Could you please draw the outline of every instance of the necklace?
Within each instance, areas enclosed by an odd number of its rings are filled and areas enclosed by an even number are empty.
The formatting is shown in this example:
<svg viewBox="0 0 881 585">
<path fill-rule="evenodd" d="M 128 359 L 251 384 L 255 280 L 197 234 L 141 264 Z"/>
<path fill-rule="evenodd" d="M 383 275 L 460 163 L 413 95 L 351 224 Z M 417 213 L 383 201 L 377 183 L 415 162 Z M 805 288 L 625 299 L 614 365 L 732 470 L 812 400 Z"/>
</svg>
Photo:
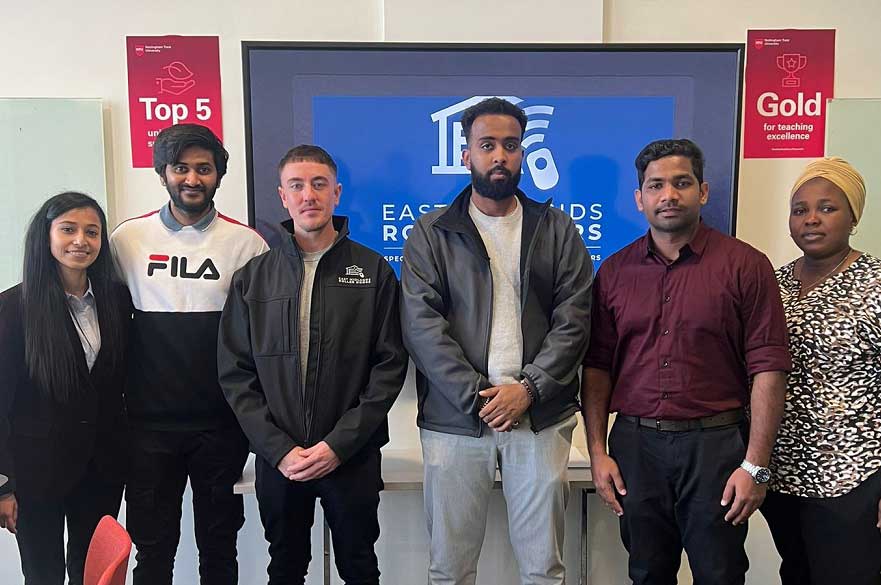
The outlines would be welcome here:
<svg viewBox="0 0 881 585">
<path fill-rule="evenodd" d="M 809 285 L 805 286 L 801 279 L 804 268 L 804 259 L 802 263 L 798 278 L 801 285 L 800 293 L 803 295 L 818 285 L 841 268 L 841 267 L 849 257 L 853 250 L 848 246 L 846 253 L 840 261 L 828 272 L 817 279 Z"/>
</svg>

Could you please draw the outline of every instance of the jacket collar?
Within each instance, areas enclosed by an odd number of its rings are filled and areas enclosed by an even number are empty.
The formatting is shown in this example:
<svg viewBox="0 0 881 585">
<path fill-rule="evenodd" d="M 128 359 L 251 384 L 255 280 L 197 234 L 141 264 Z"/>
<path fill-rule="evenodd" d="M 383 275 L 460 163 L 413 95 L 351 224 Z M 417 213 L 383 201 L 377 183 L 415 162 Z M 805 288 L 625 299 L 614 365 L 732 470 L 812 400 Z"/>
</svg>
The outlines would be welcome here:
<svg viewBox="0 0 881 585">
<path fill-rule="evenodd" d="M 472 186 L 467 185 L 441 215 L 437 219 L 434 224 L 440 228 L 450 231 L 465 233 L 476 233 L 476 228 L 468 213 Z M 525 226 L 530 217 L 533 221 L 545 211 L 551 204 L 551 199 L 546 200 L 543 204 L 527 197 L 521 190 L 517 189 L 515 195 L 523 208 Z"/>
<path fill-rule="evenodd" d="M 289 255 L 300 257 L 301 253 L 300 249 L 294 237 L 294 225 L 293 220 L 289 219 L 280 224 L 283 232 L 287 237 L 282 236 L 282 241 L 284 252 Z M 332 249 L 337 246 L 339 242 L 348 237 L 349 233 L 347 217 L 334 215 L 332 218 L 333 226 L 337 233 L 337 237 L 329 249 Z"/>
</svg>

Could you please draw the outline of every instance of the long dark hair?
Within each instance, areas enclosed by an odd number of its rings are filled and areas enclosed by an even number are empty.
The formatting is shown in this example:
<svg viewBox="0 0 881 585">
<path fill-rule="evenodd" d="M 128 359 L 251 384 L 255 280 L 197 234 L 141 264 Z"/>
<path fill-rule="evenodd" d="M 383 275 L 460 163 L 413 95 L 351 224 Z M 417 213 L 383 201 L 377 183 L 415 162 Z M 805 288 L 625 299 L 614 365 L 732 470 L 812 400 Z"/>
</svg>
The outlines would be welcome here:
<svg viewBox="0 0 881 585">
<path fill-rule="evenodd" d="M 64 404 L 83 395 L 88 386 L 77 363 L 82 359 L 82 349 L 79 340 L 74 344 L 68 342 L 67 328 L 70 324 L 70 309 L 59 273 L 57 261 L 50 251 L 49 234 L 53 220 L 73 209 L 91 208 L 99 215 L 101 226 L 101 248 L 97 257 L 87 271 L 95 298 L 101 333 L 101 349 L 102 359 L 110 358 L 110 367 L 117 367 L 121 359 L 125 341 L 118 297 L 114 287 L 118 286 L 109 246 L 106 217 L 100 206 L 93 198 L 79 192 L 65 192 L 48 199 L 34 215 L 26 232 L 22 287 L 22 305 L 25 345 L 25 360 L 31 379 L 46 396 Z"/>
</svg>

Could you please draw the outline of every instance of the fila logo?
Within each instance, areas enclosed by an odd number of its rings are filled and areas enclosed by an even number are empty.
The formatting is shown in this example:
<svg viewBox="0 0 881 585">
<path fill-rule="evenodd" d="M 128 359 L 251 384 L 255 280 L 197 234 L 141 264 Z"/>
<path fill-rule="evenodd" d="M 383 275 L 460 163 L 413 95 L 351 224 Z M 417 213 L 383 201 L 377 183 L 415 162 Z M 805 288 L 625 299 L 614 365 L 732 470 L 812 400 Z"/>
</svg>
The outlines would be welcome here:
<svg viewBox="0 0 881 585">
<path fill-rule="evenodd" d="M 170 276 L 191 279 L 220 280 L 220 274 L 212 260 L 207 257 L 195 272 L 188 272 L 187 267 L 187 257 L 182 257 L 156 254 L 152 254 L 148 257 L 150 261 L 147 268 L 147 275 L 152 277 L 155 271 L 168 269 L 170 263 Z"/>
<path fill-rule="evenodd" d="M 357 265 L 353 265 L 346 268 L 346 276 L 356 276 L 364 279 L 364 273 L 363 268 L 357 266 Z"/>
</svg>

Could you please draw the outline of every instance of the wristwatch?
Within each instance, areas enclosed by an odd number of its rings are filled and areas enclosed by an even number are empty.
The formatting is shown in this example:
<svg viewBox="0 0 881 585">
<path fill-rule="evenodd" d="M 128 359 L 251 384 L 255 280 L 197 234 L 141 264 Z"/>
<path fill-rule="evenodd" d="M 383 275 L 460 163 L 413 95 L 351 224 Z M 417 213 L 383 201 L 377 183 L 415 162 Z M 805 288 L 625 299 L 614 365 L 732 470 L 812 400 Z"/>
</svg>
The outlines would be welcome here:
<svg viewBox="0 0 881 585">
<path fill-rule="evenodd" d="M 756 484 L 760 485 L 767 484 L 771 477 L 771 471 L 766 467 L 762 467 L 751 463 L 745 460 L 739 466 L 752 476 Z"/>
</svg>

